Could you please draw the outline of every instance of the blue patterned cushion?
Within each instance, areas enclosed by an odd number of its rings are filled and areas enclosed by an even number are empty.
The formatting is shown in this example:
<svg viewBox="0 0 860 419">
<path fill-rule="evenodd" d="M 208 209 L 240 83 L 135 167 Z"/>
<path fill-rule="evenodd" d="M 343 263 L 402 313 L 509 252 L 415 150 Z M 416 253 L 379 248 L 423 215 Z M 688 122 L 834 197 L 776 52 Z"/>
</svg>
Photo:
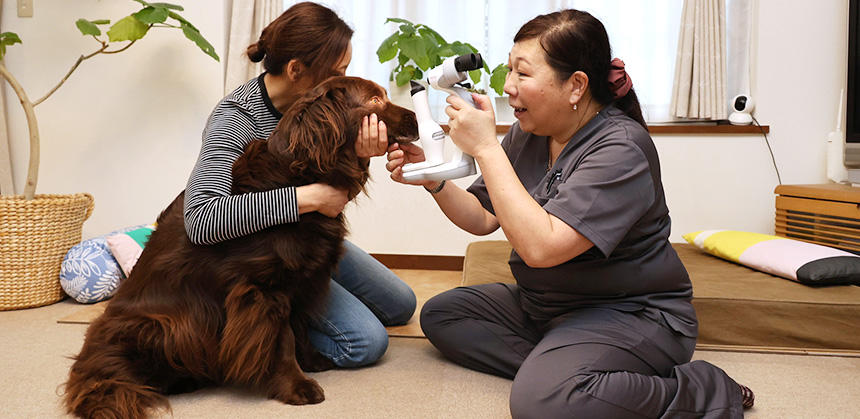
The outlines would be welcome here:
<svg viewBox="0 0 860 419">
<path fill-rule="evenodd" d="M 81 303 L 93 303 L 105 300 L 111 297 L 124 277 L 119 264 L 110 251 L 106 237 L 112 234 L 122 233 L 140 228 L 145 225 L 139 225 L 126 228 L 101 236 L 86 240 L 72 247 L 63 260 L 60 273 L 60 283 L 66 294 Z"/>
</svg>

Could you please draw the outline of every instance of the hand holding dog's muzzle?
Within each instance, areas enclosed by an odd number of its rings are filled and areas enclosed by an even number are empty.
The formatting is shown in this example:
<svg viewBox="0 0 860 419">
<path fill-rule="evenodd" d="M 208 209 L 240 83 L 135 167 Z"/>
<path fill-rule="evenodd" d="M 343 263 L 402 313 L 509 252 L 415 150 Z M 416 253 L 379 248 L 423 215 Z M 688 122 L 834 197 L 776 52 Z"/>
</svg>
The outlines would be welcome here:
<svg viewBox="0 0 860 419">
<path fill-rule="evenodd" d="M 359 134 L 355 145 L 358 158 L 367 158 L 384 155 L 388 146 L 387 128 L 384 122 L 378 119 L 375 113 L 363 118 L 362 123 L 359 129 Z"/>
</svg>

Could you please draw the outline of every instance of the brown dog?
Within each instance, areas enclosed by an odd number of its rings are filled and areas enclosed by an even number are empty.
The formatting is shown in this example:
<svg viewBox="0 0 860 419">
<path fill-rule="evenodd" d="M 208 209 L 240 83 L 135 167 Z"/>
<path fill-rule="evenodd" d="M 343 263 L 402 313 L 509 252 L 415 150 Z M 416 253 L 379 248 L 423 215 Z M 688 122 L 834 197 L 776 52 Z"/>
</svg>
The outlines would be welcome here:
<svg viewBox="0 0 860 419">
<path fill-rule="evenodd" d="M 331 274 L 341 255 L 346 228 L 342 214 L 333 219 L 316 212 L 303 214 L 297 223 L 274 226 L 263 231 L 210 246 L 193 245 L 186 236 L 183 215 L 183 192 L 159 215 L 157 227 L 130 276 L 122 284 L 102 315 L 91 324 L 66 384 L 65 402 L 69 413 L 88 418 L 97 417 L 133 418 L 146 416 L 154 408 L 170 408 L 165 394 L 191 391 L 202 386 L 224 384 L 242 385 L 265 391 L 269 397 L 291 404 L 319 403 L 325 399 L 321 386 L 301 372 L 329 369 L 334 366 L 308 343 L 307 316 L 320 308 L 328 291 Z M 332 77 L 313 89 L 288 110 L 268 140 L 254 140 L 233 166 L 233 194 L 320 182 L 348 190 L 350 200 L 362 191 L 368 176 L 369 159 L 359 159 L 354 149 L 361 118 L 373 112 L 387 125 L 389 143 L 411 141 L 418 137 L 415 113 L 390 103 L 382 87 L 370 81 L 351 77 Z"/>
</svg>

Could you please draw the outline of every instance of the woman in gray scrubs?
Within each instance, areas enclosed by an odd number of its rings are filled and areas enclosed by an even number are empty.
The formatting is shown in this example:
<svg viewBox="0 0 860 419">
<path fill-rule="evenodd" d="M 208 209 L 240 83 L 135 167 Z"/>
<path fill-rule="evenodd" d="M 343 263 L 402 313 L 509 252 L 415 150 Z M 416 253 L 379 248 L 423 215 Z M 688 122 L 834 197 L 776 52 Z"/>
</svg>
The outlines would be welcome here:
<svg viewBox="0 0 860 419">
<path fill-rule="evenodd" d="M 534 18 L 518 31 L 508 59 L 511 70 L 504 87 L 518 120 L 500 145 L 496 138 L 494 114 L 488 97 L 475 95 L 477 110 L 455 96 L 448 97 L 451 137 L 464 152 L 475 157 L 483 174 L 466 191 L 449 182 L 420 181 L 450 220 L 468 232 L 484 236 L 501 227 L 514 249 L 509 262 L 517 284 L 490 284 L 458 288 L 438 295 L 424 305 L 420 322 L 427 337 L 446 357 L 468 368 L 514 379 L 509 404 L 513 417 L 743 417 L 743 407 L 752 407 L 753 393 L 730 378 L 720 368 L 703 361 L 690 362 L 697 334 L 697 322 L 691 302 L 692 290 L 688 274 L 668 241 L 670 226 L 656 149 L 648 133 L 632 84 L 620 60 L 611 60 L 609 40 L 602 24 L 588 13 L 566 10 Z M 402 164 L 424 160 L 419 147 L 393 145 L 389 150 L 387 167 L 395 181 L 402 182 Z"/>
</svg>

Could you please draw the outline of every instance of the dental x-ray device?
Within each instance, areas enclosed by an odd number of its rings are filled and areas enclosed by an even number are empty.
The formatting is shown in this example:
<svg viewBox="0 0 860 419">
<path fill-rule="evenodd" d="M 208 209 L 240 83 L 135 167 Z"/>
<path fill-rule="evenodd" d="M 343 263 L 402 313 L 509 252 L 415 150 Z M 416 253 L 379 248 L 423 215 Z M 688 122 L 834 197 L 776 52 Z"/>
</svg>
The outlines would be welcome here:
<svg viewBox="0 0 860 419">
<path fill-rule="evenodd" d="M 456 179 L 476 173 L 474 157 L 464 153 L 457 148 L 450 161 L 444 162 L 444 147 L 446 136 L 439 124 L 435 122 L 430 112 L 426 89 L 422 84 L 411 81 L 411 94 L 418 124 L 420 142 L 425 156 L 425 161 L 417 163 L 411 163 L 403 166 L 403 178 L 408 181 L 427 180 L 439 181 L 449 179 Z M 456 84 L 465 80 L 469 71 L 483 67 L 483 62 L 480 54 L 472 53 L 446 59 L 442 64 L 429 70 L 427 80 L 431 87 L 459 96 L 474 107 L 475 104 L 468 90 Z"/>
</svg>

